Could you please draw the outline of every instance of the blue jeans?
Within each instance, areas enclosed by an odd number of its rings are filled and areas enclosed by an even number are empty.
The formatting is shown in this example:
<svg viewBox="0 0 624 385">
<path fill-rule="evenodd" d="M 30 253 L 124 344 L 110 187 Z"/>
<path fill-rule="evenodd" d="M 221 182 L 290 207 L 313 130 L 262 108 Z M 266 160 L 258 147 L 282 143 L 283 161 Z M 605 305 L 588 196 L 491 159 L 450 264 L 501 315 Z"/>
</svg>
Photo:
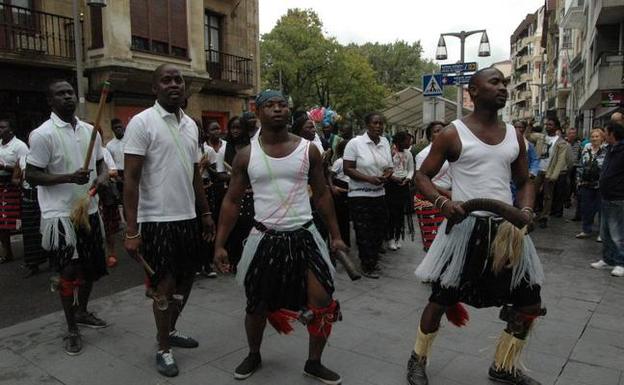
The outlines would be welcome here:
<svg viewBox="0 0 624 385">
<path fill-rule="evenodd" d="M 619 266 L 624 266 L 624 200 L 616 201 L 612 201 L 602 200 L 601 211 L 601 237 L 603 241 L 603 260 L 610 265 Z"/>
<path fill-rule="evenodd" d="M 579 189 L 580 197 L 580 201 L 582 224 L 582 231 L 589 234 L 593 232 L 593 225 L 596 214 L 600 212 L 601 202 L 601 196 L 599 191 L 600 190 L 581 186 Z"/>
</svg>

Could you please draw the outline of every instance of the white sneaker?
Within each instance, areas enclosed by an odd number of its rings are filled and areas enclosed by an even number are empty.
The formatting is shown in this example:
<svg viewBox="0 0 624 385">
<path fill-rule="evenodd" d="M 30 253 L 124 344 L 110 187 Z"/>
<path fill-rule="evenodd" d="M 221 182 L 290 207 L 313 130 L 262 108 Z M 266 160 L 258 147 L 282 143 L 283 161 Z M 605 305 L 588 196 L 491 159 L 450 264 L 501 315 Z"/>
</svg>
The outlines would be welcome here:
<svg viewBox="0 0 624 385">
<path fill-rule="evenodd" d="M 396 251 L 398 248 L 395 240 L 393 239 L 388 241 L 388 248 L 393 251 Z"/>
<path fill-rule="evenodd" d="M 624 267 L 622 266 L 617 266 L 611 271 L 611 275 L 613 276 L 620 277 L 624 277 Z"/>
<path fill-rule="evenodd" d="M 599 260 L 599 261 L 592 263 L 591 262 L 591 267 L 595 269 L 610 269 L 614 267 L 608 264 L 603 260 Z"/>
<path fill-rule="evenodd" d="M 596 242 L 601 243 L 602 243 L 602 239 L 601 236 L 598 236 L 596 240 Z"/>
<path fill-rule="evenodd" d="M 402 247 L 402 245 L 400 241 L 397 241 L 396 243 L 396 247 L 399 249 L 403 248 Z"/>
</svg>

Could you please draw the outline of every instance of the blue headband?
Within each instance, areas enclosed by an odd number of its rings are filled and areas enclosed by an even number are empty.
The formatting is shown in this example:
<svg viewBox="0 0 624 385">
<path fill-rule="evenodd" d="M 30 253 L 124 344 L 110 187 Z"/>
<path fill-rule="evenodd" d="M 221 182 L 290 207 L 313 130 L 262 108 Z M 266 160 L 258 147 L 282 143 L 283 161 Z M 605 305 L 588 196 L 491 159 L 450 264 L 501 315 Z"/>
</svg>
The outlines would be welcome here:
<svg viewBox="0 0 624 385">
<path fill-rule="evenodd" d="M 256 97 L 255 101 L 256 107 L 260 107 L 268 101 L 273 98 L 280 98 L 282 102 L 287 100 L 286 99 L 282 93 L 282 92 L 275 90 L 269 90 L 271 89 L 260 92 Z"/>
</svg>

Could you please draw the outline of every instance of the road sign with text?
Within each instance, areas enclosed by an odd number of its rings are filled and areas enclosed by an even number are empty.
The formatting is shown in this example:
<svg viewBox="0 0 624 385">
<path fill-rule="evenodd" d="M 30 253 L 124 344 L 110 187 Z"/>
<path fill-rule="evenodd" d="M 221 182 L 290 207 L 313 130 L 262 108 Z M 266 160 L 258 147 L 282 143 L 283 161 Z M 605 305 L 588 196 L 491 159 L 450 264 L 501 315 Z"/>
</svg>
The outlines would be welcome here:
<svg viewBox="0 0 624 385">
<path fill-rule="evenodd" d="M 473 72 L 477 71 L 478 67 L 477 62 L 469 62 L 467 63 L 460 63 L 444 65 L 441 65 L 441 70 L 439 71 L 443 74 L 455 73 L 464 72 Z"/>
<path fill-rule="evenodd" d="M 463 85 L 468 84 L 472 75 L 464 75 L 460 76 L 454 75 L 444 75 L 442 78 L 442 86 L 459 85 Z"/>
<path fill-rule="evenodd" d="M 442 87 L 442 74 L 435 74 L 431 75 L 423 75 L 422 79 L 423 81 L 423 96 L 441 96 L 443 92 Z"/>
</svg>

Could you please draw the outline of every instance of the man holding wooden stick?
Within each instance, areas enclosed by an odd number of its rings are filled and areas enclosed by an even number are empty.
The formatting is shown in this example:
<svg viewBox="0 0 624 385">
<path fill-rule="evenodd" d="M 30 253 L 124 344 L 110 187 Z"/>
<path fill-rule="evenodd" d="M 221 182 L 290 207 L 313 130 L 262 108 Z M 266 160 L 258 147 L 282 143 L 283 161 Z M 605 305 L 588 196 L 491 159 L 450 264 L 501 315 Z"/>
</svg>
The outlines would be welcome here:
<svg viewBox="0 0 624 385">
<path fill-rule="evenodd" d="M 92 155 L 87 156 L 94 127 L 78 119 L 75 115 L 77 98 L 73 87 L 65 80 L 52 80 L 48 87 L 48 102 L 52 110 L 50 119 L 32 132 L 30 139 L 30 153 L 27 159 L 26 179 L 32 186 L 38 186 L 38 196 L 42 218 L 42 247 L 51 252 L 51 264 L 60 274 L 58 288 L 68 327 L 68 334 L 64 337 L 66 354 L 77 355 L 83 350 L 78 325 L 94 328 L 106 327 L 107 323 L 86 310 L 94 281 L 107 274 L 101 220 L 98 213 L 97 197 L 89 199 L 87 225 L 77 226 L 70 218 L 75 206 L 87 196 L 89 187 L 107 183 L 108 174 L 101 150 L 101 138 L 96 132 Z M 89 162 L 85 168 L 84 163 L 88 157 Z"/>
<path fill-rule="evenodd" d="M 176 323 L 189 296 L 200 255 L 200 231 L 197 220 L 196 207 L 200 215 L 204 240 L 212 241 L 214 226 L 209 205 L 205 196 L 199 168 L 200 158 L 198 128 L 195 122 L 181 110 L 185 97 L 185 83 L 180 71 L 173 65 L 166 64 L 158 67 L 153 74 L 152 89 L 157 98 L 154 106 L 133 117 L 127 126 L 125 152 L 125 176 L 124 197 L 127 225 L 124 245 L 127 251 L 143 263 L 149 276 L 149 290 L 155 300 L 153 310 L 156 324 L 159 349 L 156 356 L 157 369 L 163 376 L 172 377 L 178 375 L 178 369 L 170 347 L 193 348 L 198 347 L 198 342 L 176 330 Z"/>
</svg>

